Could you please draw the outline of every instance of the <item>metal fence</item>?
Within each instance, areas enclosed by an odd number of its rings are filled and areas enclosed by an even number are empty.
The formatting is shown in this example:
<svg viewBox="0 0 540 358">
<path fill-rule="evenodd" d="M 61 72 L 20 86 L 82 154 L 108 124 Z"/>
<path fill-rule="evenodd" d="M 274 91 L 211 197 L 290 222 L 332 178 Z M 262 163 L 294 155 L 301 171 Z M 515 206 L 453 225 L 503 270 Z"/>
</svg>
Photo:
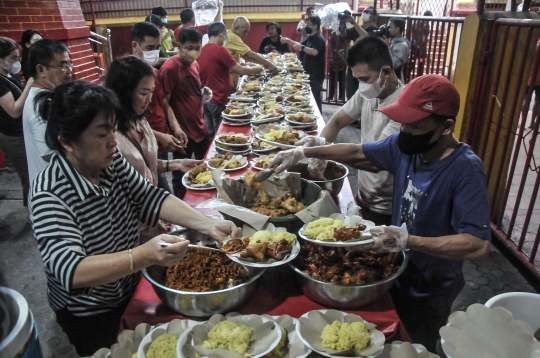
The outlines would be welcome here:
<svg viewBox="0 0 540 358">
<path fill-rule="evenodd" d="M 100 75 L 104 75 L 110 64 L 113 60 L 112 52 L 111 35 L 111 30 L 106 28 L 106 37 L 91 31 L 90 32 L 91 36 L 89 38 L 90 44 L 93 51 L 96 62 L 96 66 L 100 72 Z"/>
</svg>

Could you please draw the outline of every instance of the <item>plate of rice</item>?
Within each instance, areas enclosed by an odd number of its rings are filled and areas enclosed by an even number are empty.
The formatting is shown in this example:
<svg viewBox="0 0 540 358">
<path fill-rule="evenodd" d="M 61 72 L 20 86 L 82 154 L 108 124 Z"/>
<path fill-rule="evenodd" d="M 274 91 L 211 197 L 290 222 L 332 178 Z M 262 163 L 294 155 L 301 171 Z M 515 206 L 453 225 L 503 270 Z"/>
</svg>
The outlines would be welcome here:
<svg viewBox="0 0 540 358">
<path fill-rule="evenodd" d="M 190 330 L 186 330 L 180 337 L 176 349 L 177 358 L 195 358 L 196 354 L 202 357 L 239 358 L 250 357 L 255 358 L 264 356 L 271 352 L 280 342 L 282 334 L 278 324 L 266 317 L 255 315 L 241 315 L 237 313 L 230 313 L 225 316 L 218 314 L 213 316 L 207 321 L 201 324 L 193 326 Z"/>
<path fill-rule="evenodd" d="M 306 313 L 300 317 L 296 326 L 296 331 L 303 343 L 308 347 L 317 353 L 327 357 L 337 358 L 348 357 L 375 357 L 381 353 L 386 339 L 383 333 L 375 328 L 377 326 L 364 320 L 360 316 L 329 309 L 331 310 L 314 310 Z"/>
<path fill-rule="evenodd" d="M 266 356 L 269 358 L 304 358 L 310 355 L 312 351 L 301 341 L 296 332 L 296 326 L 298 319 L 285 314 L 286 315 L 276 316 L 261 315 L 272 320 L 278 324 L 282 332 L 282 336 L 280 341 L 276 347 Z"/>
<path fill-rule="evenodd" d="M 189 330 L 196 325 L 201 323 L 201 322 L 190 320 L 183 320 L 175 319 L 170 322 L 157 326 L 153 329 L 144 337 L 139 346 L 137 353 L 137 358 L 161 358 L 176 357 L 177 342 L 184 331 Z"/>
<path fill-rule="evenodd" d="M 322 246 L 337 247 L 347 247 L 371 243 L 375 240 L 370 233 L 370 229 L 375 226 L 375 223 L 356 215 L 346 216 L 340 213 L 337 213 L 325 218 L 319 218 L 311 222 L 304 225 L 299 231 L 299 236 L 305 240 Z"/>
</svg>

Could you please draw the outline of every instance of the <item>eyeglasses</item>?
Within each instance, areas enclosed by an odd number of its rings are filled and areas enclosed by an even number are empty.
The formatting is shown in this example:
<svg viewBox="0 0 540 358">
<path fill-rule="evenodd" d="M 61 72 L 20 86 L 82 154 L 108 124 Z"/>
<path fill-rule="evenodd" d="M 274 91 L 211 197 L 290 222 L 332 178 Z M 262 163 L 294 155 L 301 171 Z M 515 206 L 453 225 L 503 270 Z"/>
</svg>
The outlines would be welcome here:
<svg viewBox="0 0 540 358">
<path fill-rule="evenodd" d="M 59 69 L 65 72 L 70 71 L 72 71 L 74 66 L 73 67 L 73 63 L 65 63 L 59 66 L 43 65 L 44 66 L 48 68 L 54 68 Z"/>
</svg>

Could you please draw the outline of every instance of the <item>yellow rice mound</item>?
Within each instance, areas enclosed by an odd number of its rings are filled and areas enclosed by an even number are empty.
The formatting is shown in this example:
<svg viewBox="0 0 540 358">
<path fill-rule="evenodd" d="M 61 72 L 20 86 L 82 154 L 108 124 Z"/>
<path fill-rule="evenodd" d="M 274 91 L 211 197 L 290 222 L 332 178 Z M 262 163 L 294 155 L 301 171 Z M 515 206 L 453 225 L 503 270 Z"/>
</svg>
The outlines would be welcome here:
<svg viewBox="0 0 540 358">
<path fill-rule="evenodd" d="M 250 241 L 257 242 L 267 242 L 270 244 L 281 241 L 281 240 L 285 239 L 287 242 L 292 243 L 296 240 L 296 235 L 286 232 L 277 233 L 273 233 L 267 230 L 262 230 L 255 233 L 250 239 Z"/>
<path fill-rule="evenodd" d="M 212 174 L 210 171 L 206 171 L 206 172 L 199 173 L 196 177 L 196 179 L 199 183 L 204 184 L 208 183 L 211 179 L 212 181 Z"/>
<path fill-rule="evenodd" d="M 322 343 L 323 347 L 334 349 L 340 351 L 348 350 L 352 348 L 356 350 L 361 350 L 367 347 L 370 342 L 370 335 L 364 324 L 360 322 L 346 323 L 342 323 L 336 320 L 330 325 L 325 326 L 321 334 Z"/>
<path fill-rule="evenodd" d="M 208 340 L 204 341 L 203 346 L 207 349 L 223 348 L 240 354 L 245 354 L 253 341 L 257 340 L 254 336 L 254 329 L 250 327 L 226 320 L 225 320 L 215 325 L 208 333 Z"/>
<path fill-rule="evenodd" d="M 334 228 L 340 228 L 346 226 L 343 220 L 336 220 L 329 218 L 322 218 L 307 224 L 303 234 L 310 238 L 318 240 L 329 241 L 337 241 L 334 237 Z"/>
<path fill-rule="evenodd" d="M 150 346 L 148 351 L 145 356 L 148 358 L 176 358 L 176 345 L 180 335 L 170 333 L 159 336 L 155 339 Z"/>
</svg>

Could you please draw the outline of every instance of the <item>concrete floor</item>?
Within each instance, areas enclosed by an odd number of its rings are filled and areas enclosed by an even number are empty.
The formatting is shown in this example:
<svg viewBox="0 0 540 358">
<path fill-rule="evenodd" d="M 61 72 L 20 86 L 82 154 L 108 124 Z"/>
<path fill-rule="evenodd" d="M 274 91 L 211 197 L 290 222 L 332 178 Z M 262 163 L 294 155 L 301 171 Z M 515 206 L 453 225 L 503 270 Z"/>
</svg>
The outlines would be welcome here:
<svg viewBox="0 0 540 358">
<path fill-rule="evenodd" d="M 68 358 L 78 357 L 74 349 L 69 343 L 66 336 L 56 323 L 52 309 L 48 305 L 46 290 L 46 280 L 40 255 L 37 249 L 30 224 L 27 223 L 27 211 L 22 205 L 22 195 L 20 183 L 16 174 L 8 168 L 0 170 L 0 285 L 12 288 L 23 294 L 28 302 L 38 326 L 41 345 L 45 358 Z M 474 303 L 484 303 L 491 297 L 500 293 L 517 291 L 536 292 L 534 288 L 501 252 L 492 246 L 489 258 L 481 262 L 465 262 L 464 269 L 466 285 L 454 303 L 453 310 L 462 310 Z M 349 126 L 340 133 L 339 141 L 359 142 L 359 129 L 354 126 Z M 339 107 L 325 105 L 322 113 L 328 119 Z M 351 185 L 356 191 L 356 172 L 352 171 L 350 177 Z"/>
</svg>

